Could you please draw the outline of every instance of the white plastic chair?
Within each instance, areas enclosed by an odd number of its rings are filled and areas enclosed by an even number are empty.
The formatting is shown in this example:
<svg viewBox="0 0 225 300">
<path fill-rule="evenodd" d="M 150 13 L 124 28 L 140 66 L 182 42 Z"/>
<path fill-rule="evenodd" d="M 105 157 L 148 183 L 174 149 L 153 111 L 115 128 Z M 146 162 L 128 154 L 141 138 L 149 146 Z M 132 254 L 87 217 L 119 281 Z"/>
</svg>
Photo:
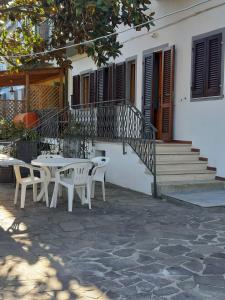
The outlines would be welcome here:
<svg viewBox="0 0 225 300">
<path fill-rule="evenodd" d="M 91 188 L 91 198 L 94 198 L 95 190 L 95 182 L 100 182 L 102 183 L 102 187 L 103 201 L 105 201 L 105 174 L 108 166 L 107 166 L 110 161 L 110 158 L 108 157 L 94 157 L 96 158 L 92 158 L 91 161 L 92 162 L 96 165 L 92 170 L 91 175 L 91 183 L 92 181 Z"/>
<path fill-rule="evenodd" d="M 25 204 L 26 190 L 27 186 L 32 185 L 33 187 L 33 201 L 36 202 L 37 200 L 37 184 L 43 184 L 44 190 L 44 194 L 47 208 L 49 205 L 48 197 L 47 184 L 46 180 L 47 175 L 45 170 L 41 168 L 34 167 L 31 165 L 27 164 L 23 164 L 21 165 L 14 165 L 14 170 L 16 178 L 16 187 L 14 200 L 14 204 L 18 203 L 17 202 L 18 194 L 20 186 L 21 184 L 21 208 L 24 208 Z M 21 168 L 25 168 L 29 170 L 30 174 L 30 176 L 26 177 L 21 177 Z M 34 171 L 38 171 L 40 173 L 40 177 L 38 177 L 34 176 Z"/>
<path fill-rule="evenodd" d="M 57 203 L 57 198 L 59 186 L 60 184 L 68 189 L 68 211 L 72 213 L 73 204 L 74 192 L 74 188 L 79 190 L 80 188 L 81 192 L 81 198 L 82 204 L 84 204 L 85 194 L 85 189 L 87 192 L 86 198 L 89 206 L 89 209 L 91 209 L 91 197 L 90 199 L 91 185 L 90 178 L 88 175 L 90 169 L 92 168 L 93 164 L 91 162 L 87 162 L 83 163 L 77 163 L 71 164 L 57 170 L 56 171 L 55 175 L 56 175 L 54 191 L 53 190 L 52 202 L 54 207 L 56 207 Z M 68 171 L 70 171 L 69 175 L 68 176 Z"/>
</svg>

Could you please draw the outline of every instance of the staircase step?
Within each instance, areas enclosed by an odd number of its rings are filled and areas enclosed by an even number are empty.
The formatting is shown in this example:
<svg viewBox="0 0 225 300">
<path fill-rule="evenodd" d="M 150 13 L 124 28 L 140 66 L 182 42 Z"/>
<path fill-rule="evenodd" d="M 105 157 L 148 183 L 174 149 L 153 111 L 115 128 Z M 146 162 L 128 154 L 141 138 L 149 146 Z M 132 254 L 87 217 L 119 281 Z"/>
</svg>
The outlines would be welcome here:
<svg viewBox="0 0 225 300">
<path fill-rule="evenodd" d="M 192 191 L 190 192 L 197 191 L 208 191 L 212 190 L 223 189 L 225 188 L 225 184 L 223 181 L 213 180 L 188 180 L 184 182 L 180 181 L 170 181 L 158 183 L 158 195 L 161 196 L 168 194 L 166 193 L 177 192 L 185 192 Z"/>
<path fill-rule="evenodd" d="M 158 172 L 157 177 L 157 181 L 159 182 L 174 181 L 178 181 L 197 180 L 211 180 L 215 179 L 215 175 L 216 173 L 215 171 L 205 170 L 187 170 L 173 171 L 169 170 L 171 171 L 162 171 Z"/>
<path fill-rule="evenodd" d="M 195 152 L 188 152 L 184 153 L 174 152 L 172 153 L 166 153 L 156 154 L 156 163 L 161 162 L 175 162 L 192 161 L 197 161 L 199 158 L 199 153 Z"/>
<path fill-rule="evenodd" d="M 207 166 L 207 162 L 197 160 L 195 161 L 175 161 L 171 163 L 172 162 L 162 162 L 164 161 L 158 162 L 156 167 L 157 171 L 163 171 L 170 170 L 174 171 L 179 170 L 206 170 Z"/>
<path fill-rule="evenodd" d="M 191 150 L 192 146 L 189 144 L 169 144 L 163 143 L 161 144 L 156 144 L 156 152 L 157 154 L 164 153 L 170 153 L 177 152 L 175 153 L 191 152 Z"/>
</svg>

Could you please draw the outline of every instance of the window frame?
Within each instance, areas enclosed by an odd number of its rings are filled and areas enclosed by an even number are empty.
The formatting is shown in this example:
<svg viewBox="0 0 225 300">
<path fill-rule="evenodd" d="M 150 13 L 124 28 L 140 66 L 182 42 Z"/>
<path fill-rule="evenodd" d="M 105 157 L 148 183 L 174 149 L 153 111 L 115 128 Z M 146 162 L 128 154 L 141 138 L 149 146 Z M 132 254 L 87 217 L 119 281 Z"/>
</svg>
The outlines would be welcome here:
<svg viewBox="0 0 225 300">
<path fill-rule="evenodd" d="M 89 77 L 89 92 L 87 93 L 90 93 L 90 74 L 93 70 L 92 69 L 88 69 L 88 70 L 83 71 L 79 73 L 80 77 L 80 103 L 81 105 L 85 105 L 84 100 L 83 94 L 84 96 L 83 89 L 83 78 L 85 77 Z"/>
<path fill-rule="evenodd" d="M 134 101 L 133 105 L 136 105 L 137 101 L 137 55 L 134 56 L 130 57 L 125 60 L 126 66 L 126 80 L 125 93 L 126 99 L 130 99 L 130 92 L 131 74 L 131 69 L 130 67 L 133 62 L 135 65 L 135 83 L 134 88 L 135 90 Z"/>
<path fill-rule="evenodd" d="M 223 100 L 224 98 L 224 61 L 225 55 L 224 57 L 225 47 L 224 43 L 225 39 L 225 28 L 221 28 L 216 30 L 215 30 L 198 35 L 192 37 L 191 46 L 191 56 L 190 85 L 190 101 L 193 102 L 204 101 Z M 206 39 L 218 34 L 222 34 L 222 38 L 221 57 L 221 80 L 220 95 L 212 96 L 194 97 L 192 97 L 193 76 L 194 60 L 193 49 L 194 45 L 197 41 L 202 39 Z"/>
</svg>

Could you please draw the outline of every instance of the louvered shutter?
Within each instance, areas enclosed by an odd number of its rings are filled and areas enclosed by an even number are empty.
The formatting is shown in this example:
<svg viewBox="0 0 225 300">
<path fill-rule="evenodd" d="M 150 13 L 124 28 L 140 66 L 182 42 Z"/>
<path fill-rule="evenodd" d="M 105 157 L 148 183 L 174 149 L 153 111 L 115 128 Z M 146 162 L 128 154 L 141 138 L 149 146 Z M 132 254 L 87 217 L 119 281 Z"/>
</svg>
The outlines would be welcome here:
<svg viewBox="0 0 225 300">
<path fill-rule="evenodd" d="M 206 39 L 199 39 L 193 43 L 193 56 L 192 77 L 192 98 L 195 98 L 204 97 L 205 85 L 205 79 L 206 67 L 205 63 L 206 55 Z"/>
<path fill-rule="evenodd" d="M 103 67 L 102 69 L 98 69 L 97 72 L 97 102 L 103 102 L 104 100 L 104 92 L 105 76 L 105 71 Z"/>
<path fill-rule="evenodd" d="M 89 76 L 90 84 L 89 95 L 90 103 L 95 103 L 97 98 L 97 71 L 93 71 L 95 72 L 91 72 Z"/>
<path fill-rule="evenodd" d="M 143 88 L 142 107 L 142 111 L 145 119 L 145 123 L 149 125 L 152 121 L 153 109 L 153 99 L 152 95 L 153 77 L 153 61 L 154 57 L 153 53 L 149 54 L 144 57 L 143 68 L 144 68 L 143 73 Z"/>
<path fill-rule="evenodd" d="M 108 67 L 108 100 L 110 101 L 115 100 L 116 96 L 115 94 L 116 88 L 116 79 L 115 64 L 113 64 Z"/>
<path fill-rule="evenodd" d="M 117 100 L 124 100 L 126 96 L 126 84 L 125 86 L 126 80 L 126 63 L 124 62 L 122 63 L 116 64 L 116 76 L 115 81 L 116 79 L 115 90 L 116 88 L 115 95 Z"/>
<path fill-rule="evenodd" d="M 71 104 L 73 105 L 77 105 L 80 104 L 80 76 L 78 75 L 74 76 L 73 77 L 73 92 Z"/>
<path fill-rule="evenodd" d="M 216 96 L 220 95 L 221 89 L 221 74 L 222 44 L 222 33 L 215 35 L 207 38 L 207 51 L 206 68 L 207 70 L 206 77 L 205 96 Z"/>
<path fill-rule="evenodd" d="M 163 51 L 163 74 L 162 91 L 162 95 L 160 111 L 161 129 L 161 136 L 162 140 L 167 141 L 171 141 L 172 139 L 173 123 L 173 107 L 174 85 L 174 74 L 175 52 L 175 48 L 174 46 L 171 48 Z"/>
</svg>

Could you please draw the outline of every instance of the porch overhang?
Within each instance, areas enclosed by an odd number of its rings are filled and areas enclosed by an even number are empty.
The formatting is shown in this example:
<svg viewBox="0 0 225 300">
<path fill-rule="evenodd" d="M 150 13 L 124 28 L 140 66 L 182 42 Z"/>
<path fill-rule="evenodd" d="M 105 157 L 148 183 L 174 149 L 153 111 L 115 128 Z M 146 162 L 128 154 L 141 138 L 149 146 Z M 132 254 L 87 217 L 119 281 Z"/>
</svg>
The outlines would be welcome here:
<svg viewBox="0 0 225 300">
<path fill-rule="evenodd" d="M 37 69 L 26 71 L 16 72 L 4 71 L 0 71 L 0 87 L 4 87 L 15 86 L 24 85 L 25 87 L 27 83 L 27 79 L 29 76 L 29 84 L 37 84 L 37 83 L 49 80 L 53 80 L 57 78 L 63 77 L 65 72 L 64 69 L 60 68 L 45 68 L 41 69 Z"/>
</svg>

